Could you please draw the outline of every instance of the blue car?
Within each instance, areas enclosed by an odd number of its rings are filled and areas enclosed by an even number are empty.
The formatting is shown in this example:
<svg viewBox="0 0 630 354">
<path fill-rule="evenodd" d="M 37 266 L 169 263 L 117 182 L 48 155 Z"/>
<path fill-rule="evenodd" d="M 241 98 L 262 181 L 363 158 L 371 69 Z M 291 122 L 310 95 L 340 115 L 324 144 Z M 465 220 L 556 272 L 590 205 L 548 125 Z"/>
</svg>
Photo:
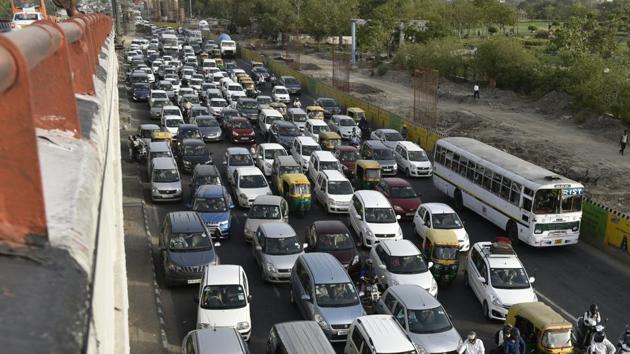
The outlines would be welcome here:
<svg viewBox="0 0 630 354">
<path fill-rule="evenodd" d="M 231 211 L 234 207 L 234 204 L 227 189 L 223 186 L 217 185 L 200 185 L 197 189 L 192 201 L 192 210 L 197 212 L 212 235 L 216 239 L 224 239 L 229 237 L 231 225 Z"/>
</svg>

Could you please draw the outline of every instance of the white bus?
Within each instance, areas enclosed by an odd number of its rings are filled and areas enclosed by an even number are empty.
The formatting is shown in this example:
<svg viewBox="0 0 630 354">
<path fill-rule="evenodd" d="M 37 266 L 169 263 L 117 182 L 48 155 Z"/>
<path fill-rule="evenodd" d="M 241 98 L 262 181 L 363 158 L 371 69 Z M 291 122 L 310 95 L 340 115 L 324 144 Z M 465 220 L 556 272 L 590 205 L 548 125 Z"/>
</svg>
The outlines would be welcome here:
<svg viewBox="0 0 630 354">
<path fill-rule="evenodd" d="M 434 148 L 434 168 L 433 183 L 441 191 L 454 199 L 456 208 L 467 207 L 506 231 L 507 235 L 514 241 L 519 240 L 536 247 L 557 246 L 574 244 L 578 241 L 582 211 L 583 185 L 528 162 L 474 139 L 461 137 L 451 137 L 438 140 Z"/>
</svg>

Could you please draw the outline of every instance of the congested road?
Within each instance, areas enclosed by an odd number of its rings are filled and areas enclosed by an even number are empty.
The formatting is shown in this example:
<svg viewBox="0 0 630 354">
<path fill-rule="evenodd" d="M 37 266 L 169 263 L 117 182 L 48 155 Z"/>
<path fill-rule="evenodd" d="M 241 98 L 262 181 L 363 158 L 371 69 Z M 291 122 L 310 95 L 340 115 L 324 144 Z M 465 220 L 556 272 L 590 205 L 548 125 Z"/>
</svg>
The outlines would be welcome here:
<svg viewBox="0 0 630 354">
<path fill-rule="evenodd" d="M 626 295 L 630 288 L 630 270 L 588 246 L 580 245 L 561 248 L 536 249 L 521 245 L 515 245 L 515 249 L 531 276 L 536 277 L 535 287 L 541 300 L 551 302 L 567 316 L 576 316 L 594 302 L 598 303 L 603 316 L 608 318 L 609 335 L 616 338 L 630 319 L 630 297 Z M 122 167 L 125 178 L 124 193 L 127 199 L 143 199 L 147 204 L 146 208 L 158 282 L 169 349 L 176 348 L 188 331 L 195 329 L 196 309 L 194 298 L 198 290 L 196 286 L 165 288 L 156 250 L 160 224 L 167 213 L 173 211 L 186 210 L 186 201 L 189 195 L 185 182 L 184 202 L 171 204 L 155 204 L 150 201 L 150 192 L 144 164 L 125 162 Z M 243 230 L 247 210 L 237 207 L 233 212 L 234 217 L 230 239 L 221 243 L 218 251 L 222 264 L 240 264 L 245 270 L 249 279 L 253 297 L 251 310 L 252 334 L 249 344 L 252 353 L 264 353 L 268 333 L 273 323 L 301 319 L 300 313 L 289 302 L 289 285 L 273 285 L 263 282 L 251 254 L 251 247 L 244 241 Z M 463 336 L 473 328 L 486 343 L 486 348 L 494 348 L 493 337 L 501 323 L 484 320 L 480 305 L 471 291 L 464 286 L 462 274 L 464 268 L 460 266 L 460 274 L 453 284 L 439 289 L 438 299 L 453 317 L 457 328 Z M 472 243 L 484 240 L 491 240 L 505 233 L 469 210 L 460 213 Z M 313 210 L 303 217 L 290 215 L 290 224 L 302 238 L 307 227 L 315 220 L 328 219 L 338 219 L 347 222 L 347 216 L 327 215 L 317 203 L 313 203 Z M 128 135 L 141 123 L 151 123 L 147 104 L 129 102 L 131 120 L 127 130 L 121 132 L 123 156 L 127 154 L 125 143 Z M 411 183 L 424 202 L 442 202 L 452 204 L 450 200 L 434 188 L 431 179 L 412 179 Z M 216 164 L 223 173 L 222 161 L 224 152 L 230 144 L 224 141 L 220 143 L 208 143 L 209 150 L 213 152 Z M 419 238 L 413 233 L 411 222 L 401 222 L 405 238 L 418 244 Z M 301 98 L 302 104 L 309 104 L 314 99 L 304 92 Z M 248 64 L 239 60 L 238 65 L 249 72 Z M 189 181 L 190 175 L 184 175 L 184 182 Z M 134 312 L 134 304 L 132 300 L 130 311 Z"/>
</svg>

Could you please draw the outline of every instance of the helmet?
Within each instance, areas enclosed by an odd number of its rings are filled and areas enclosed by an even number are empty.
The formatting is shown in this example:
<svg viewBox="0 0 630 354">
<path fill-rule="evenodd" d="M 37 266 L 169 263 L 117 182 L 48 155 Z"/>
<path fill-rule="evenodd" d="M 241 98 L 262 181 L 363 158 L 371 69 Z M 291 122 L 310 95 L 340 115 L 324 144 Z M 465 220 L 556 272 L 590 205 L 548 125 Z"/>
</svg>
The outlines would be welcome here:
<svg viewBox="0 0 630 354">
<path fill-rule="evenodd" d="M 602 343 L 605 338 L 606 337 L 604 332 L 603 331 L 599 331 L 594 334 L 593 340 L 598 343 Z"/>
<path fill-rule="evenodd" d="M 590 308 L 590 312 L 593 314 L 595 314 L 598 310 L 598 306 L 595 304 L 591 304 Z"/>
</svg>

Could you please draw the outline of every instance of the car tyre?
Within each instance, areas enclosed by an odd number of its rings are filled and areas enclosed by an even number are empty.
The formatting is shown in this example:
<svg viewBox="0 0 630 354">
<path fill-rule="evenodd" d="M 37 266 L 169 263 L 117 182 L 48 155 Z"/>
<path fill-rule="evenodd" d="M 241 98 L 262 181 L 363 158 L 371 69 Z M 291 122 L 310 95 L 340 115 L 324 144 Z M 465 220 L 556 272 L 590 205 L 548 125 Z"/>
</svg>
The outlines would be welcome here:
<svg viewBox="0 0 630 354">
<path fill-rule="evenodd" d="M 411 178 L 410 168 L 409 170 L 408 166 L 405 171 L 405 172 L 407 178 Z"/>
<path fill-rule="evenodd" d="M 470 284 L 468 278 L 468 274 L 466 270 L 464 273 L 464 283 L 465 287 L 470 288 Z"/>
<path fill-rule="evenodd" d="M 484 316 L 487 320 L 491 320 L 489 309 L 488 305 L 486 301 L 484 301 L 482 307 Z"/>
</svg>

